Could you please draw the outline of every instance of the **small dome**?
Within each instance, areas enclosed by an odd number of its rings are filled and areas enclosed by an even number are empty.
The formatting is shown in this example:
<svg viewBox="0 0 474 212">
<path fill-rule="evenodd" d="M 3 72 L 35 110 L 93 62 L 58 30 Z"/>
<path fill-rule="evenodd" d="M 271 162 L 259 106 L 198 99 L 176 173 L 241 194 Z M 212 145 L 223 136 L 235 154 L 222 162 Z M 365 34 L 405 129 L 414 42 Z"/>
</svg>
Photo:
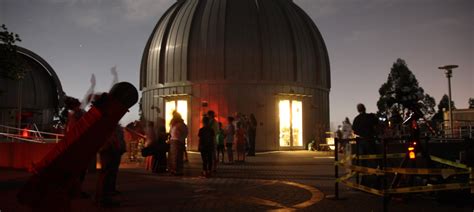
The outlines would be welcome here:
<svg viewBox="0 0 474 212">
<path fill-rule="evenodd" d="M 58 77 L 50 65 L 38 55 L 24 48 L 17 47 L 17 51 L 22 61 L 25 65 L 26 73 L 21 82 L 9 79 L 0 78 L 0 123 L 7 125 L 15 124 L 19 106 L 19 96 L 21 91 L 21 102 L 22 114 L 26 113 L 31 114 L 32 121 L 40 127 L 44 125 L 48 124 L 52 121 L 54 114 L 62 104 L 64 93 Z M 19 90 L 19 83 L 21 83 L 21 90 Z"/>
<path fill-rule="evenodd" d="M 148 87 L 153 87 L 159 84 L 204 80 L 291 83 L 326 89 L 330 89 L 330 77 L 328 53 L 321 35 L 315 24 L 305 12 L 290 0 L 183 0 L 177 2 L 162 16 L 149 39 L 144 51 L 141 67 L 141 88 Z"/>
</svg>

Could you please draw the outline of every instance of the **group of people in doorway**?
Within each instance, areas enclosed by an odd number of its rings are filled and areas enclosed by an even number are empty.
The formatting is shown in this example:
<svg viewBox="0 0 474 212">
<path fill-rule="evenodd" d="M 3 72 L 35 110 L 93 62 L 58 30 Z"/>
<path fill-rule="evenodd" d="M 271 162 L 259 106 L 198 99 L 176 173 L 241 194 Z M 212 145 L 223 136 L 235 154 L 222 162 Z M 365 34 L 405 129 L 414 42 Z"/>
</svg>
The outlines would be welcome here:
<svg viewBox="0 0 474 212">
<path fill-rule="evenodd" d="M 164 123 L 159 123 L 156 127 L 154 122 L 148 122 L 146 128 L 146 141 L 142 153 L 143 156 L 147 157 L 146 162 L 146 168 L 155 173 L 162 173 L 169 172 L 170 175 L 179 176 L 183 175 L 183 165 L 185 160 L 187 160 L 186 145 L 186 139 L 188 135 L 188 128 L 180 114 L 176 111 L 173 111 L 171 120 L 169 124 L 170 128 L 169 132 L 166 132 L 166 128 Z"/>
<path fill-rule="evenodd" d="M 255 156 L 255 142 L 257 122 L 255 117 L 252 113 L 249 117 L 237 112 L 236 115 L 227 117 L 227 122 L 225 128 L 223 123 L 217 121 L 215 112 L 211 110 L 202 115 L 201 126 L 198 133 L 198 151 L 200 152 L 202 161 L 202 175 L 209 178 L 213 172 L 216 172 L 218 163 L 225 163 L 225 154 L 227 154 L 227 162 L 231 164 L 235 162 L 245 162 L 246 155 Z M 153 172 L 158 173 L 168 172 L 172 175 L 183 176 L 183 163 L 188 160 L 186 149 L 186 139 L 188 135 L 188 128 L 180 114 L 176 110 L 172 114 L 172 118 L 169 124 L 170 128 L 169 132 L 166 132 L 165 123 L 161 123 L 158 127 L 152 122 L 148 122 L 146 133 L 146 141 L 145 146 L 142 150 L 142 155 L 151 158 L 147 163 L 147 167 Z M 236 153 L 236 158 L 234 161 L 234 149 Z"/>
<path fill-rule="evenodd" d="M 217 121 L 214 111 L 210 110 L 202 117 L 202 128 L 200 129 L 198 134 L 199 140 L 198 150 L 201 154 L 203 165 L 203 171 L 202 175 L 206 177 L 211 177 L 212 172 L 216 172 L 218 162 L 225 163 L 225 151 L 227 154 L 227 163 L 241 162 L 245 162 L 246 155 L 253 156 L 255 155 L 255 142 L 257 122 L 253 113 L 248 118 L 244 115 L 240 113 L 236 113 L 235 117 L 231 116 L 227 117 L 227 121 L 225 129 L 223 128 L 223 124 Z M 236 153 L 236 160 L 234 160 L 234 146 Z"/>
</svg>

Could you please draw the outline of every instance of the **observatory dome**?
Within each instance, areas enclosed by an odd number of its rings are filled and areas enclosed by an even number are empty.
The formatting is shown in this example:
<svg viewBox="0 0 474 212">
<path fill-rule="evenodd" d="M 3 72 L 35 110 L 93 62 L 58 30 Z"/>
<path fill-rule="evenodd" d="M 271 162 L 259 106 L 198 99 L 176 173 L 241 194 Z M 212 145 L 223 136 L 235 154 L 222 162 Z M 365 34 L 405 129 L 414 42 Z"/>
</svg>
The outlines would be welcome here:
<svg viewBox="0 0 474 212">
<path fill-rule="evenodd" d="M 155 27 L 146 45 L 143 56 L 141 68 L 141 87 L 148 87 L 160 84 L 190 81 L 213 80 L 220 80 L 270 82 L 288 82 L 320 87 L 328 89 L 330 85 L 330 78 L 328 54 L 322 37 L 317 27 L 308 15 L 300 8 L 290 0 L 210 0 L 206 1 L 192 0 L 177 1 L 177 2 L 164 14 Z"/>
<path fill-rule="evenodd" d="M 197 135 L 203 114 L 210 110 L 216 112 L 218 121 L 226 125 L 226 118 L 236 114 L 255 115 L 258 123 L 255 144 L 256 151 L 295 149 L 302 149 L 311 140 L 323 140 L 329 127 L 329 110 L 330 68 L 327 50 L 321 34 L 311 18 L 291 0 L 178 0 L 162 16 L 154 28 L 145 46 L 140 69 L 140 88 L 142 92 L 141 106 L 142 116 L 145 120 L 168 124 L 173 110 L 180 112 L 190 129 L 188 143 L 190 149 L 197 149 Z"/>
<path fill-rule="evenodd" d="M 53 121 L 53 117 L 61 105 L 63 100 L 64 94 L 60 81 L 52 67 L 41 57 L 28 49 L 17 47 L 17 53 L 26 70 L 24 78 L 21 81 L 2 78 L 0 78 L 0 124 L 4 125 L 17 126 L 20 107 L 21 108 L 22 120 L 22 124 L 35 124 L 41 129 L 50 127 Z"/>
</svg>

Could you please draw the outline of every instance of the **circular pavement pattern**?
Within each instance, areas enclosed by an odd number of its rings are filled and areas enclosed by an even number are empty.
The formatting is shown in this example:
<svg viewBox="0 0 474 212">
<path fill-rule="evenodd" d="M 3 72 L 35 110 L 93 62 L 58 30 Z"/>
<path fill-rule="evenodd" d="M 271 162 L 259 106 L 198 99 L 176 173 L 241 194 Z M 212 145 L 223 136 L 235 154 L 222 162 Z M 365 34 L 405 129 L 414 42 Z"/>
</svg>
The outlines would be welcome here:
<svg viewBox="0 0 474 212">
<path fill-rule="evenodd" d="M 188 188 L 192 195 L 182 197 L 186 199 L 177 207 L 184 210 L 228 210 L 232 211 L 251 210 L 289 211 L 306 208 L 320 201 L 324 198 L 324 194 L 316 188 L 298 183 L 288 181 L 251 179 L 219 178 L 185 177 L 180 178 L 168 177 L 159 177 L 160 181 L 176 185 L 183 188 Z M 149 178 L 154 178 L 158 180 L 154 175 Z"/>
</svg>

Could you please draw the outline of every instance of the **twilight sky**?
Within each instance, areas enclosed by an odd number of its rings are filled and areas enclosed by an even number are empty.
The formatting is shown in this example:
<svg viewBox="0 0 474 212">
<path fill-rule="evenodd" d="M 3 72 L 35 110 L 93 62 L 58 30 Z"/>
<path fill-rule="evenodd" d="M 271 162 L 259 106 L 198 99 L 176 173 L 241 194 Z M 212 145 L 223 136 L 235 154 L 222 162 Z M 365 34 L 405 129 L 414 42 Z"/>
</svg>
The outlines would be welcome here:
<svg viewBox="0 0 474 212">
<path fill-rule="evenodd" d="M 437 67 L 448 64 L 456 64 L 461 67 L 454 70 L 452 81 L 453 99 L 457 108 L 467 108 L 469 97 L 474 97 L 474 0 L 294 0 L 294 2 L 306 11 L 317 25 L 325 40 L 330 57 L 332 80 L 332 87 L 330 95 L 331 121 L 333 126 L 337 125 L 347 116 L 352 120 L 356 114 L 355 105 L 360 102 L 365 104 L 369 112 L 375 112 L 379 86 L 386 81 L 390 68 L 397 58 L 404 59 L 426 92 L 435 98 L 437 103 L 448 90 L 446 76 Z M 20 34 L 23 41 L 19 45 L 35 52 L 46 60 L 58 74 L 64 90 L 68 95 L 82 98 L 90 85 L 89 81 L 91 74 L 95 73 L 97 82 L 96 91 L 108 91 L 112 82 L 111 67 L 117 66 L 120 81 L 129 81 L 138 87 L 139 69 L 143 49 L 156 23 L 165 11 L 175 0 L 0 0 L 0 24 L 6 24 L 10 31 Z M 125 123 L 138 118 L 138 105 L 121 120 Z"/>
</svg>

